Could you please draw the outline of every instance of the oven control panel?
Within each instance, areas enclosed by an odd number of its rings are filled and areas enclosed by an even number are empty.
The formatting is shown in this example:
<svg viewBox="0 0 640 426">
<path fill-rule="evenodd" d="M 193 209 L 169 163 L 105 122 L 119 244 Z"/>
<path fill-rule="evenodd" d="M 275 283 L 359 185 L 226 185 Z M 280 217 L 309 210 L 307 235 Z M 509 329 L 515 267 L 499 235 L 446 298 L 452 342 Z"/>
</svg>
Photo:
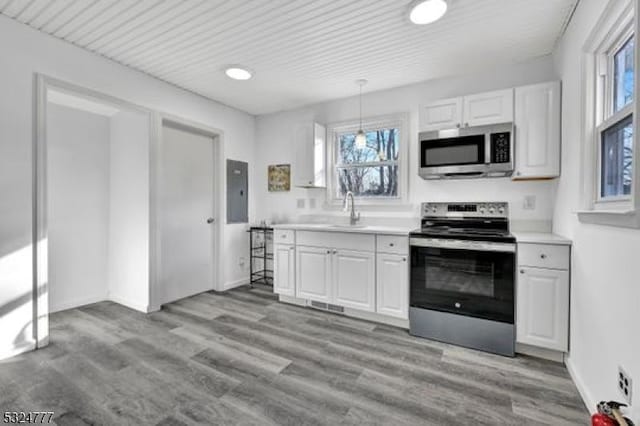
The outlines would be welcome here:
<svg viewBox="0 0 640 426">
<path fill-rule="evenodd" d="M 428 202 L 421 205 L 421 212 L 423 217 L 479 217 L 502 218 L 508 218 L 508 203 L 504 202 L 491 202 L 469 203 L 448 203 L 436 202 L 430 203 Z"/>
</svg>

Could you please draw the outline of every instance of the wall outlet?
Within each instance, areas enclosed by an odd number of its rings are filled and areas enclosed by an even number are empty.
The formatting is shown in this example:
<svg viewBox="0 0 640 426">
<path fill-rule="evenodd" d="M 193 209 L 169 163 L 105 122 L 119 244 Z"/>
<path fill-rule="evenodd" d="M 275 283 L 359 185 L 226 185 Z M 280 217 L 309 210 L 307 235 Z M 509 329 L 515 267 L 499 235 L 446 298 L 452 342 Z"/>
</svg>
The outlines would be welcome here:
<svg viewBox="0 0 640 426">
<path fill-rule="evenodd" d="M 242 270 L 246 268 L 246 258 L 244 257 L 239 257 L 238 264 Z"/>
<path fill-rule="evenodd" d="M 536 196 L 534 195 L 528 195 L 524 197 L 523 205 L 523 209 L 526 210 L 535 210 L 536 206 Z"/>
<path fill-rule="evenodd" d="M 310 198 L 309 201 L 309 208 L 311 209 L 315 209 L 317 204 L 316 199 L 314 198 Z"/>
<path fill-rule="evenodd" d="M 305 207 L 305 199 L 303 198 L 296 200 L 298 210 L 299 209 L 304 209 Z"/>
<path fill-rule="evenodd" d="M 625 399 L 626 403 L 630 405 L 632 404 L 632 379 L 619 365 L 618 370 L 618 375 L 617 379 L 618 383 L 618 388 L 621 393 Z"/>
</svg>

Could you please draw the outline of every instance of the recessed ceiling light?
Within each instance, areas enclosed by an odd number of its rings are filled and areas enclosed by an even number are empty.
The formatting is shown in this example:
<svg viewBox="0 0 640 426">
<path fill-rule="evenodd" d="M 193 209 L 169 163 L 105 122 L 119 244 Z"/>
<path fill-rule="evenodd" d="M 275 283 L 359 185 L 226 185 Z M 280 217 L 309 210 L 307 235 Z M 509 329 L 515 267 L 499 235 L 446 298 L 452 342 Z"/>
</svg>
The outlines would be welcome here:
<svg viewBox="0 0 640 426">
<path fill-rule="evenodd" d="M 225 69 L 225 73 L 228 77 L 237 80 L 249 80 L 252 76 L 252 72 L 244 67 L 236 66 L 231 66 Z"/>
<path fill-rule="evenodd" d="M 440 19 L 447 12 L 447 4 L 446 0 L 425 0 L 414 4 L 409 14 L 409 18 L 414 24 L 421 25 L 432 23 Z"/>
</svg>

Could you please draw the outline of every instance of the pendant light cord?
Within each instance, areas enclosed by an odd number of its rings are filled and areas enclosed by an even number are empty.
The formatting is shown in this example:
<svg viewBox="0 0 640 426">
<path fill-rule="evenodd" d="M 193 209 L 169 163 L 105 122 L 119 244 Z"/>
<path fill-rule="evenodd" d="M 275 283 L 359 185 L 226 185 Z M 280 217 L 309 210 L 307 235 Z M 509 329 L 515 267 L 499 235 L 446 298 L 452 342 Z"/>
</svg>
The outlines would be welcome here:
<svg viewBox="0 0 640 426">
<path fill-rule="evenodd" d="M 359 107 L 360 125 L 360 130 L 362 130 L 362 88 L 363 84 L 361 83 L 358 85 L 360 86 L 359 97 Z"/>
</svg>

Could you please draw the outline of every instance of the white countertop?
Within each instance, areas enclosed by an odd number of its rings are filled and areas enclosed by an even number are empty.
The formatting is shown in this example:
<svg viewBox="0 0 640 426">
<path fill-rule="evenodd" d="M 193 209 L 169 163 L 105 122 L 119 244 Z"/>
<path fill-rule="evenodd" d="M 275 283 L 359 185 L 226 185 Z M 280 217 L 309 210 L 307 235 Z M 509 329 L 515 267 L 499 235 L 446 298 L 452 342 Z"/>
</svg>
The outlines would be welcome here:
<svg viewBox="0 0 640 426">
<path fill-rule="evenodd" d="M 273 229 L 284 229 L 306 231 L 335 232 L 361 233 L 368 234 L 402 235 L 408 235 L 414 228 L 372 225 L 374 226 L 357 225 L 353 226 L 347 225 L 321 224 L 297 224 L 279 224 L 273 225 Z"/>
<path fill-rule="evenodd" d="M 512 232 L 516 239 L 517 243 L 549 244 L 560 245 L 570 245 L 572 244 L 571 240 L 561 236 L 554 234 L 550 233 L 534 232 Z"/>
</svg>

